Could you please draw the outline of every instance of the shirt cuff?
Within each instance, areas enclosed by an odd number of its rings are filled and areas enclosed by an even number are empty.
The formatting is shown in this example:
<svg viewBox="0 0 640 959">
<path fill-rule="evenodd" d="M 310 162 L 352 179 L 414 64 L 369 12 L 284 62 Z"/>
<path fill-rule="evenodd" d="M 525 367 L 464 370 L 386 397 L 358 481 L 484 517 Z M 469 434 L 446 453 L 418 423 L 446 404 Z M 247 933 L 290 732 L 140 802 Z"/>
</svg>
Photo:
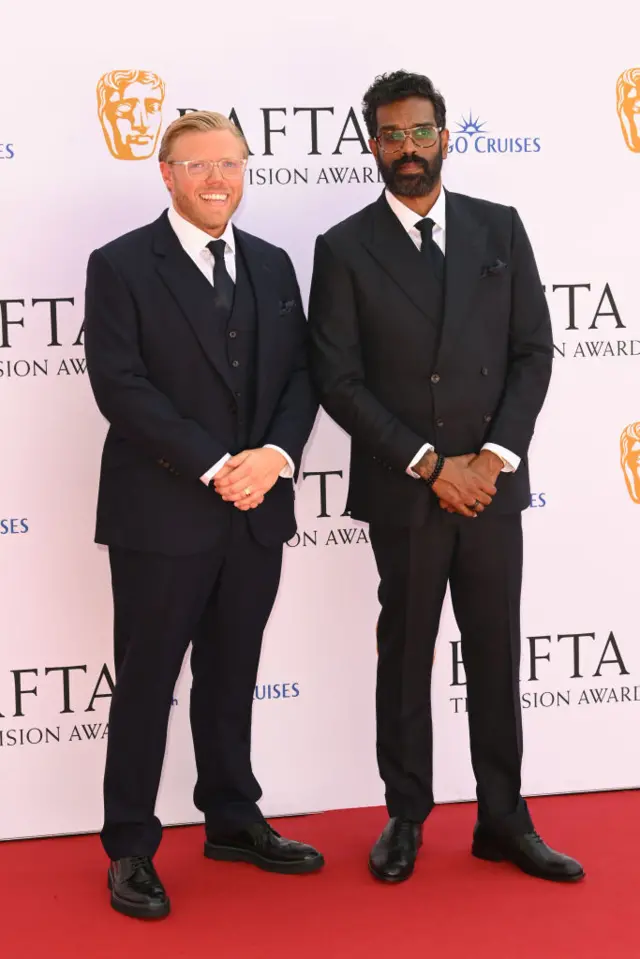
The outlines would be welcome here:
<svg viewBox="0 0 640 959">
<path fill-rule="evenodd" d="M 200 478 L 201 482 L 208 486 L 211 480 L 220 470 L 231 457 L 231 454 L 227 453 L 213 466 L 204 474 Z"/>
<path fill-rule="evenodd" d="M 273 449 L 280 453 L 286 460 L 287 464 L 281 471 L 279 475 L 282 478 L 289 479 L 293 479 L 295 474 L 295 466 L 290 456 L 281 448 L 272 444 L 265 444 L 265 448 Z"/>
<path fill-rule="evenodd" d="M 427 443 L 422 447 L 420 449 L 416 455 L 412 460 L 406 470 L 407 474 L 413 478 L 420 479 L 420 476 L 412 469 L 427 452 L 434 450 L 433 445 Z"/>
<path fill-rule="evenodd" d="M 485 443 L 482 448 L 490 451 L 496 454 L 503 462 L 503 467 L 501 472 L 515 472 L 518 468 L 522 459 L 507 449 L 492 443 Z"/>
</svg>

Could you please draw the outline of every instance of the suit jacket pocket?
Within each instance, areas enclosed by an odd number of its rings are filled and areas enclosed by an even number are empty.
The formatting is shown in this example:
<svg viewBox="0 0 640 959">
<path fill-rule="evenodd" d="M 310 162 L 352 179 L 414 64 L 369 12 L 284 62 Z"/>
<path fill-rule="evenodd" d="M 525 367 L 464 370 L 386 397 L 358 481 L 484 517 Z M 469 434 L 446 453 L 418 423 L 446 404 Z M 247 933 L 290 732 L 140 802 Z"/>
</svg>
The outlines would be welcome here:
<svg viewBox="0 0 640 959">
<path fill-rule="evenodd" d="M 290 299 L 286 300 L 281 300 L 280 303 L 279 313 L 280 317 L 290 315 L 294 312 L 296 305 L 295 299 Z"/>
<path fill-rule="evenodd" d="M 103 469 L 112 469 L 129 466 L 142 465 L 147 465 L 154 462 L 129 441 L 110 432 L 105 441 L 102 458 L 102 465 Z"/>
</svg>

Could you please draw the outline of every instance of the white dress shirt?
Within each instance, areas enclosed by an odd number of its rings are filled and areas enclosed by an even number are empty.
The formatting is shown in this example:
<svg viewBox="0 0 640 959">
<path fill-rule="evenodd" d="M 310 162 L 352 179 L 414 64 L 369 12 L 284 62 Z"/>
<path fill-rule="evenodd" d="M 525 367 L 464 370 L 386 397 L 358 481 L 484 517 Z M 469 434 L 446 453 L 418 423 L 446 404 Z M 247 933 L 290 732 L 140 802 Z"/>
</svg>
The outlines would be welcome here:
<svg viewBox="0 0 640 959">
<path fill-rule="evenodd" d="M 215 260 L 208 246 L 212 237 L 182 217 L 173 206 L 168 209 L 168 219 L 182 247 L 210 283 L 214 283 L 213 272 Z M 225 265 L 231 279 L 235 284 L 236 276 L 236 240 L 231 222 L 229 222 L 220 238 L 225 241 Z M 281 478 L 293 479 L 295 471 L 294 464 L 289 455 L 279 447 L 266 443 L 266 448 L 274 449 L 285 457 L 287 464 L 280 473 Z M 210 481 L 231 457 L 228 452 L 204 474 L 200 478 L 205 485 L 209 485 Z"/>
<path fill-rule="evenodd" d="M 422 246 L 422 235 L 415 225 L 421 218 L 387 189 L 385 195 L 391 209 L 413 241 L 419 251 Z M 428 217 L 434 221 L 432 233 L 433 240 L 445 255 L 446 251 L 446 196 L 442 188 L 435 203 L 428 213 Z M 502 472 L 515 472 L 520 464 L 521 460 L 516 454 L 496 444 L 486 443 L 482 448 L 494 452 L 503 462 Z M 434 449 L 433 444 L 425 444 L 416 454 L 407 468 L 407 472 L 414 478 L 420 478 L 413 468 L 427 452 Z"/>
</svg>

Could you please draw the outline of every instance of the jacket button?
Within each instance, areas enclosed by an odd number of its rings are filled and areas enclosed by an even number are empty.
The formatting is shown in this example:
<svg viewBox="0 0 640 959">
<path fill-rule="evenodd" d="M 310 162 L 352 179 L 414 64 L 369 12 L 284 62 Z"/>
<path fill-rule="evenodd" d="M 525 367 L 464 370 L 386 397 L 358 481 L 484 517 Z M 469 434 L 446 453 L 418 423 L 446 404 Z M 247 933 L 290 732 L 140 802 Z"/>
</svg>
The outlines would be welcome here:
<svg viewBox="0 0 640 959">
<path fill-rule="evenodd" d="M 440 382 L 440 375 L 436 373 L 433 373 L 430 378 L 431 382 L 431 383 L 436 384 Z"/>
<path fill-rule="evenodd" d="M 233 368 L 238 368 L 240 364 L 241 363 L 237 360 L 233 360 L 231 364 Z"/>
<path fill-rule="evenodd" d="M 439 428 L 444 426 L 444 421 L 440 418 L 439 417 L 436 421 L 436 426 L 439 427 Z"/>
<path fill-rule="evenodd" d="M 492 419 L 492 415 L 490 414 L 485 414 L 483 417 L 484 422 L 486 423 L 490 423 Z"/>
<path fill-rule="evenodd" d="M 483 366 L 481 369 L 481 375 L 486 376 L 488 375 L 489 371 L 487 367 Z"/>
<path fill-rule="evenodd" d="M 233 330 L 229 332 L 229 338 L 234 339 L 237 337 L 237 332 L 234 330 Z"/>
</svg>

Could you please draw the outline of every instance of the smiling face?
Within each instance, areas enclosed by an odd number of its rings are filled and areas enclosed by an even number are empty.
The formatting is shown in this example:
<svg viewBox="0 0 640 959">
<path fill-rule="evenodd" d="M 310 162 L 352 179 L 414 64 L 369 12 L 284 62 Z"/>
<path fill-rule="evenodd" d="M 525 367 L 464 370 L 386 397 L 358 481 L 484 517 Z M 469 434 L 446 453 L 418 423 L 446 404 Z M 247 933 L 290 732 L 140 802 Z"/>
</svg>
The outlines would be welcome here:
<svg viewBox="0 0 640 959">
<path fill-rule="evenodd" d="M 247 153 L 244 141 L 230 130 L 222 129 L 203 132 L 190 130 L 177 136 L 171 148 L 170 155 L 160 165 L 163 180 L 172 197 L 175 209 L 188 221 L 214 237 L 221 236 L 242 199 L 244 182 L 243 176 L 228 178 L 222 176 L 220 161 L 225 160 L 239 161 L 246 160 Z M 186 166 L 178 161 L 213 161 L 219 165 L 214 165 L 205 177 L 190 175 Z"/>
</svg>

